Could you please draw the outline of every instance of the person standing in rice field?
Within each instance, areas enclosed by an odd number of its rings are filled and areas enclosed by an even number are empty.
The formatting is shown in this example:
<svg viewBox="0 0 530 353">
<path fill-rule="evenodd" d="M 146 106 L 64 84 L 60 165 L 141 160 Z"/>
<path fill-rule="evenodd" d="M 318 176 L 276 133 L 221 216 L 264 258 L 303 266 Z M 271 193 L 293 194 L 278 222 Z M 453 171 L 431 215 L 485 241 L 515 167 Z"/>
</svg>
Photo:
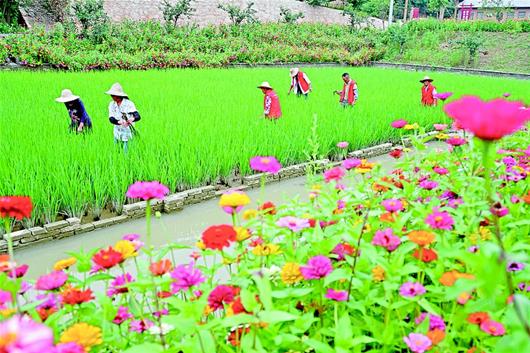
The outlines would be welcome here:
<svg viewBox="0 0 530 353">
<path fill-rule="evenodd" d="M 273 89 L 268 82 L 264 82 L 257 88 L 260 88 L 264 94 L 264 115 L 266 119 L 275 120 L 279 119 L 282 115 L 282 113 L 280 105 L 279 98 L 277 94 Z"/>
<path fill-rule="evenodd" d="M 438 101 L 436 97 L 437 91 L 436 93 L 436 89 L 432 84 L 433 80 L 429 76 L 425 76 L 420 82 L 423 84 L 421 90 L 421 101 L 422 105 L 427 106 L 436 106 Z"/>
<path fill-rule="evenodd" d="M 124 144 L 123 145 L 125 153 L 128 151 L 128 143 L 133 137 L 136 131 L 134 126 L 136 122 L 140 121 L 141 118 L 133 102 L 129 100 L 128 95 L 124 92 L 122 86 L 118 83 L 114 83 L 106 93 L 112 97 L 112 100 L 109 105 L 109 121 L 114 125 L 114 129 L 113 133 L 115 142 Z"/>
<path fill-rule="evenodd" d="M 307 99 L 309 94 L 312 90 L 312 86 L 311 82 L 308 77 L 305 73 L 299 70 L 299 68 L 291 68 L 290 71 L 291 81 L 291 85 L 289 90 L 288 95 L 294 90 L 294 93 L 299 97 L 303 96 Z"/>
<path fill-rule="evenodd" d="M 335 91 L 334 93 L 340 95 L 340 104 L 344 107 L 349 107 L 347 106 L 353 107 L 358 99 L 358 89 L 357 85 L 355 81 L 351 79 L 349 73 L 345 73 L 341 76 L 344 82 L 343 89 L 340 91 Z"/>
<path fill-rule="evenodd" d="M 79 96 L 74 95 L 71 90 L 65 89 L 61 91 L 61 96 L 55 99 L 58 103 L 64 103 L 69 115 L 70 119 L 70 123 L 69 128 L 71 132 L 80 133 L 87 132 L 91 130 L 92 126 L 91 120 L 85 109 L 84 105 Z"/>
</svg>

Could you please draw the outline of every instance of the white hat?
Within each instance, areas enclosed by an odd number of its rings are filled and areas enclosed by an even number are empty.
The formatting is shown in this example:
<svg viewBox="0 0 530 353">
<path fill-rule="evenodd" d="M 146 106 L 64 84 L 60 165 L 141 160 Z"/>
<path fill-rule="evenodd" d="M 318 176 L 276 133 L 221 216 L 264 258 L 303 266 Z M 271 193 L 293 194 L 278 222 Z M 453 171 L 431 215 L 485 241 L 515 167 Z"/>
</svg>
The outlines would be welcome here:
<svg viewBox="0 0 530 353">
<path fill-rule="evenodd" d="M 258 88 L 262 88 L 273 89 L 270 85 L 269 82 L 265 81 L 263 82 L 262 83 L 262 84 L 258 86 Z"/>
<path fill-rule="evenodd" d="M 428 76 L 426 76 L 421 80 L 419 81 L 421 82 L 428 81 L 432 82 L 434 80 L 432 79 Z"/>
<path fill-rule="evenodd" d="M 292 68 L 291 67 L 290 72 L 291 77 L 292 77 L 296 76 L 299 72 L 299 68 Z"/>
<path fill-rule="evenodd" d="M 73 95 L 72 91 L 68 89 L 64 89 L 61 93 L 61 96 L 55 99 L 55 101 L 62 103 L 70 102 L 75 100 L 79 99 L 79 96 Z"/>
<path fill-rule="evenodd" d="M 114 83 L 108 91 L 106 92 L 105 93 L 109 95 L 123 97 L 128 97 L 128 94 L 124 92 L 122 86 L 118 83 Z"/>
</svg>

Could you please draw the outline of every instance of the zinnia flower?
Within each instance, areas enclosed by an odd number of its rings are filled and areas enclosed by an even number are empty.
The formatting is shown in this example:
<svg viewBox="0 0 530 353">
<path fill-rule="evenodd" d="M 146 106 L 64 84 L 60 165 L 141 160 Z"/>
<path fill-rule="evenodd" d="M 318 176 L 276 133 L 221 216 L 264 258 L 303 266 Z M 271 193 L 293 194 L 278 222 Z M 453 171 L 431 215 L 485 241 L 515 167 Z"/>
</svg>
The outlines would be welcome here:
<svg viewBox="0 0 530 353">
<path fill-rule="evenodd" d="M 11 353 L 44 353 L 53 352 L 53 341 L 54 339 L 52 330 L 48 327 L 40 323 L 35 322 L 28 316 L 20 316 L 16 315 L 4 321 L 0 322 L 0 352 Z"/>
<path fill-rule="evenodd" d="M 19 278 L 23 277 L 26 273 L 29 267 L 27 264 L 23 264 L 23 265 L 16 267 L 14 270 L 8 271 L 8 276 L 11 278 Z"/>
<path fill-rule="evenodd" d="M 275 215 L 276 213 L 276 208 L 275 204 L 269 201 L 263 203 L 258 209 L 264 213 L 264 214 Z"/>
<path fill-rule="evenodd" d="M 443 101 L 447 100 L 447 99 L 453 95 L 453 93 L 451 92 L 442 92 L 444 93 L 439 93 L 434 95 L 434 98 L 439 99 Z"/>
<path fill-rule="evenodd" d="M 134 317 L 133 315 L 129 313 L 129 311 L 128 307 L 124 306 L 120 306 L 118 309 L 117 313 L 112 322 L 118 325 L 122 324 L 124 322 L 129 319 L 131 319 Z"/>
<path fill-rule="evenodd" d="M 124 260 L 122 253 L 113 249 L 110 245 L 107 250 L 102 249 L 98 252 L 92 257 L 92 261 L 100 268 L 105 269 L 109 269 L 123 262 Z"/>
<path fill-rule="evenodd" d="M 52 268 L 56 271 L 61 271 L 67 269 L 73 265 L 77 262 L 76 258 L 72 257 L 69 258 L 57 261 Z"/>
<path fill-rule="evenodd" d="M 122 254 L 123 259 L 126 259 L 132 257 L 137 256 L 135 245 L 130 241 L 126 240 L 121 240 L 117 242 L 116 243 L 113 249 Z"/>
<path fill-rule="evenodd" d="M 123 275 L 118 276 L 113 280 L 111 281 L 110 286 L 107 291 L 107 296 L 111 297 L 117 294 L 128 293 L 128 288 L 126 284 L 131 283 L 135 280 L 134 279 L 130 273 L 126 273 Z"/>
<path fill-rule="evenodd" d="M 91 289 L 82 290 L 78 288 L 72 287 L 68 288 L 61 293 L 62 302 L 65 304 L 75 305 L 90 301 L 95 298 L 94 297 Z"/>
<path fill-rule="evenodd" d="M 171 277 L 174 281 L 171 285 L 172 292 L 175 293 L 179 291 L 188 291 L 192 287 L 197 286 L 205 281 L 205 278 L 200 270 L 194 267 L 192 263 L 187 265 L 180 265 L 175 268 L 171 273 Z"/>
<path fill-rule="evenodd" d="M 224 304 L 229 304 L 233 301 L 235 296 L 234 293 L 234 288 L 229 286 L 223 285 L 219 285 L 209 294 L 208 299 L 208 303 L 209 307 L 215 311 L 224 307 Z"/>
<path fill-rule="evenodd" d="M 506 331 L 502 323 L 491 320 L 483 321 L 480 325 L 480 329 L 485 332 L 493 336 L 500 336 L 505 335 Z"/>
<path fill-rule="evenodd" d="M 389 156 L 394 157 L 392 158 L 398 159 L 402 156 L 403 150 L 399 148 L 395 148 L 397 149 L 393 149 L 389 154 Z"/>
<path fill-rule="evenodd" d="M 137 198 L 145 200 L 158 199 L 163 199 L 169 192 L 168 187 L 164 185 L 157 181 L 148 182 L 146 181 L 139 181 L 129 186 L 125 196 L 132 198 Z"/>
<path fill-rule="evenodd" d="M 103 342 L 102 340 L 101 329 L 98 327 L 90 325 L 86 323 L 76 323 L 61 334 L 60 343 L 75 342 L 84 347 L 87 352 L 94 346 L 101 344 Z"/>
<path fill-rule="evenodd" d="M 452 118 L 464 129 L 471 132 L 477 137 L 481 139 L 490 141 L 497 140 L 518 130 L 530 119 L 530 110 L 524 109 L 524 105 L 520 102 L 512 102 L 501 99 L 496 99 L 489 101 L 483 101 L 477 97 L 467 96 L 444 106 L 444 110 L 448 116 Z"/>
<path fill-rule="evenodd" d="M 306 266 L 301 266 L 300 270 L 304 279 L 308 280 L 313 279 L 319 279 L 327 276 L 333 271 L 333 267 L 329 258 L 322 255 L 318 255 L 311 258 L 308 262 Z"/>
<path fill-rule="evenodd" d="M 484 322 L 489 321 L 490 318 L 488 313 L 486 312 L 476 312 L 468 315 L 467 320 L 470 323 L 480 325 Z"/>
<path fill-rule="evenodd" d="M 381 246 L 385 248 L 390 252 L 394 251 L 399 245 L 401 242 L 400 238 L 394 235 L 391 227 L 384 230 L 380 230 L 376 231 L 375 235 L 372 240 L 373 245 Z"/>
<path fill-rule="evenodd" d="M 372 278 L 374 282 L 381 282 L 385 280 L 386 275 L 385 271 L 383 267 L 379 265 L 378 265 L 372 269 Z"/>
<path fill-rule="evenodd" d="M 435 130 L 439 131 L 443 131 L 446 130 L 448 125 L 446 124 L 435 124 L 433 125 L 435 129 Z"/>
<path fill-rule="evenodd" d="M 276 223 L 279 227 L 283 227 L 288 228 L 292 231 L 294 232 L 298 232 L 306 228 L 310 228 L 309 220 L 301 218 L 298 218 L 290 216 L 286 216 L 279 219 Z"/>
<path fill-rule="evenodd" d="M 283 267 L 280 274 L 281 279 L 284 284 L 293 284 L 298 282 L 302 280 L 304 278 L 303 277 L 300 271 L 300 267 L 298 264 L 294 263 L 286 263 Z"/>
<path fill-rule="evenodd" d="M 140 239 L 140 235 L 138 234 L 127 234 L 122 237 L 122 240 L 126 240 L 131 242 L 134 245 L 136 252 L 144 246 L 144 243 L 143 242 L 138 239 Z"/>
<path fill-rule="evenodd" d="M 466 139 L 458 137 L 452 137 L 445 140 L 446 143 L 454 147 L 463 145 L 467 143 Z"/>
<path fill-rule="evenodd" d="M 83 346 L 75 342 L 69 342 L 65 343 L 61 343 L 55 346 L 55 350 L 52 352 L 57 353 L 86 353 L 86 351 Z"/>
<path fill-rule="evenodd" d="M 347 243 L 342 242 L 338 244 L 337 244 L 331 252 L 333 254 L 337 255 L 337 261 L 341 261 L 345 259 L 346 255 L 353 255 L 355 251 L 354 247 Z"/>
<path fill-rule="evenodd" d="M 333 180 L 338 181 L 342 179 L 345 174 L 345 171 L 340 167 L 335 167 L 333 168 L 328 170 L 324 172 L 324 177 L 326 182 L 328 183 Z"/>
<path fill-rule="evenodd" d="M 437 259 L 437 254 L 434 250 L 426 248 L 419 248 L 421 249 L 416 249 L 413 254 L 413 258 L 414 257 L 426 263 L 431 262 Z"/>
<path fill-rule="evenodd" d="M 438 182 L 426 179 L 426 180 L 421 181 L 419 184 L 420 187 L 426 190 L 432 190 L 438 187 Z"/>
<path fill-rule="evenodd" d="M 222 194 L 219 202 L 219 206 L 221 206 L 226 213 L 231 214 L 237 213 L 241 211 L 244 206 L 250 203 L 250 198 L 243 192 L 235 190 L 237 191 L 232 191 Z"/>
<path fill-rule="evenodd" d="M 250 166 L 254 171 L 271 173 L 272 174 L 277 174 L 282 166 L 275 157 L 269 156 L 257 156 L 250 159 Z"/>
<path fill-rule="evenodd" d="M 416 230 L 418 231 L 413 231 L 407 234 L 408 239 L 421 247 L 424 247 L 431 244 L 435 239 L 435 234 L 430 232 L 421 230 Z"/>
<path fill-rule="evenodd" d="M 445 175 L 449 173 L 449 170 L 445 168 L 437 166 L 435 166 L 434 168 L 433 166 L 433 171 L 438 174 L 441 175 Z"/>
<path fill-rule="evenodd" d="M 444 321 L 443 321 L 442 317 L 432 314 L 428 313 L 429 323 L 429 329 L 430 331 L 435 330 L 440 330 L 445 331 L 446 326 Z M 422 323 L 425 319 L 427 317 L 427 313 L 421 313 L 415 320 L 415 324 L 418 325 Z"/>
<path fill-rule="evenodd" d="M 490 212 L 500 218 L 508 214 L 509 212 L 510 211 L 499 202 L 495 202 L 490 209 Z"/>
<path fill-rule="evenodd" d="M 59 288 L 63 286 L 66 282 L 68 278 L 67 274 L 61 271 L 54 271 L 49 274 L 39 277 L 36 283 L 36 289 L 43 290 L 54 290 Z"/>
<path fill-rule="evenodd" d="M 236 241 L 241 242 L 249 238 L 250 238 L 251 234 L 250 230 L 244 227 L 238 226 L 234 227 L 234 228 L 236 232 Z"/>
<path fill-rule="evenodd" d="M 375 164 L 375 163 L 366 162 L 368 161 L 366 159 L 362 159 L 361 162 L 361 164 L 355 167 L 355 172 L 360 174 L 364 174 L 369 172 L 374 168 Z"/>
<path fill-rule="evenodd" d="M 345 301 L 348 299 L 348 295 L 347 291 L 337 291 L 333 289 L 328 289 L 325 296 L 327 298 L 336 301 Z"/>
<path fill-rule="evenodd" d="M 362 163 L 362 161 L 360 159 L 351 158 L 344 160 L 342 163 L 342 167 L 347 170 L 349 170 L 357 167 L 361 165 Z"/>
<path fill-rule="evenodd" d="M 226 247 L 229 247 L 231 242 L 236 241 L 237 234 L 233 227 L 229 225 L 217 225 L 208 227 L 202 234 L 202 241 L 207 249 L 221 250 Z"/>
<path fill-rule="evenodd" d="M 278 245 L 270 243 L 271 244 L 260 244 L 254 247 L 252 251 L 253 254 L 257 256 L 265 256 L 274 255 L 280 253 L 281 253 L 280 247 Z"/>
<path fill-rule="evenodd" d="M 155 276 L 161 276 L 165 274 L 170 271 L 173 267 L 173 266 L 170 260 L 166 259 L 162 259 L 157 262 L 153 263 L 150 264 L 149 269 L 151 273 Z"/>
<path fill-rule="evenodd" d="M 413 297 L 427 293 L 424 287 L 421 283 L 417 282 L 406 282 L 401 286 L 399 291 L 400 293 L 403 297 Z"/>
<path fill-rule="evenodd" d="M 142 319 L 140 320 L 134 320 L 130 322 L 129 327 L 130 327 L 130 331 L 140 333 L 142 333 L 146 331 L 150 328 L 154 326 L 154 323 L 146 319 Z"/>
<path fill-rule="evenodd" d="M 454 223 L 453 219 L 448 212 L 444 211 L 440 212 L 438 211 L 434 211 L 426 217 L 425 222 L 429 225 L 434 229 L 452 230 Z"/>
<path fill-rule="evenodd" d="M 514 272 L 523 270 L 525 268 L 525 264 L 524 263 L 514 262 L 509 262 L 507 265 L 507 271 L 510 272 Z"/>
<path fill-rule="evenodd" d="M 349 144 L 348 142 L 344 141 L 337 143 L 337 145 L 336 146 L 341 149 L 345 149 L 348 148 Z"/>
<path fill-rule="evenodd" d="M 407 121 L 403 119 L 399 119 L 392 122 L 391 125 L 393 128 L 400 129 L 407 125 L 408 123 Z"/>
<path fill-rule="evenodd" d="M 8 217 L 18 219 L 16 220 L 21 220 L 24 218 L 30 218 L 33 206 L 30 197 L 22 196 L 2 196 L 0 199 L 0 218 L 4 218 Z"/>
<path fill-rule="evenodd" d="M 398 199 L 387 199 L 381 202 L 381 203 L 385 210 L 389 212 L 397 212 L 402 210 L 403 208 L 403 203 Z"/>
<path fill-rule="evenodd" d="M 422 334 L 414 333 L 410 333 L 409 335 L 404 337 L 404 341 L 412 352 L 417 353 L 423 353 L 430 349 L 430 348 L 432 344 L 431 340 L 426 336 Z"/>
</svg>

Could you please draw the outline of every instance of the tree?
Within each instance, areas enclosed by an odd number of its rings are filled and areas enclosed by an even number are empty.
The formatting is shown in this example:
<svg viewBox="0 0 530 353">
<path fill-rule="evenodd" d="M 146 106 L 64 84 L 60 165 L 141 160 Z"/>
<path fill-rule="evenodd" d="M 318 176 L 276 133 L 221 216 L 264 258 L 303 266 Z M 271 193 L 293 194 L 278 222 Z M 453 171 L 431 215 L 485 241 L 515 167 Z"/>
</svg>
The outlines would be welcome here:
<svg viewBox="0 0 530 353">
<path fill-rule="evenodd" d="M 432 0 L 428 2 L 428 6 L 429 10 L 434 11 L 438 10 L 438 19 L 443 20 L 443 19 L 445 15 L 445 10 L 450 4 L 450 0 Z"/>
<path fill-rule="evenodd" d="M 241 8 L 237 6 L 230 4 L 223 4 L 219 3 L 218 8 L 226 12 L 234 25 L 241 25 L 245 21 L 248 23 L 257 22 L 257 19 L 255 17 L 256 11 L 253 7 L 255 2 L 249 2 L 245 8 Z"/>
<path fill-rule="evenodd" d="M 342 15 L 348 17 L 348 19 L 350 26 L 352 30 L 363 27 L 361 26 L 366 23 L 369 15 L 364 12 L 356 10 L 352 5 L 346 5 L 343 10 Z"/>
<path fill-rule="evenodd" d="M 361 5 L 361 10 L 367 13 L 368 15 L 382 19 L 383 19 L 387 16 L 389 9 L 389 1 L 387 0 L 369 0 L 367 1 Z"/>
<path fill-rule="evenodd" d="M 31 4 L 31 0 L 0 0 L 0 23 L 5 23 L 9 25 L 17 24 L 20 15 L 19 8 L 27 7 Z"/>
<path fill-rule="evenodd" d="M 468 49 L 469 59 L 467 63 L 472 64 L 481 48 L 483 47 L 485 40 L 481 34 L 477 32 L 467 32 L 461 39 L 456 42 L 460 47 Z"/>
<path fill-rule="evenodd" d="M 399 47 L 399 55 L 403 54 L 404 50 L 404 47 L 408 39 L 408 30 L 403 26 L 397 25 L 393 25 L 388 28 L 388 33 L 390 37 L 390 41 L 393 43 L 397 44 Z"/>
<path fill-rule="evenodd" d="M 505 13 L 511 11 L 512 1 L 510 0 L 483 0 L 482 6 L 488 10 L 486 11 L 496 18 L 499 22 L 503 20 Z"/>
<path fill-rule="evenodd" d="M 77 0 L 73 3 L 72 8 L 76 17 L 79 21 L 82 27 L 82 34 L 91 37 L 94 41 L 99 42 L 105 34 L 110 20 L 104 10 L 103 4 L 103 0 Z"/>
<path fill-rule="evenodd" d="M 183 17 L 189 18 L 195 10 L 192 6 L 192 0 L 179 0 L 173 4 L 170 0 L 163 0 L 161 5 L 161 9 L 163 14 L 164 19 L 167 23 L 172 22 L 174 26 L 177 26 L 178 20 Z"/>
<path fill-rule="evenodd" d="M 70 11 L 70 0 L 39 0 L 42 2 L 44 1 L 44 6 L 50 13 L 53 16 L 55 21 L 60 22 L 65 22 L 68 18 Z"/>
<path fill-rule="evenodd" d="M 312 6 L 325 6 L 329 4 L 330 0 L 306 0 L 307 3 Z"/>
<path fill-rule="evenodd" d="M 297 20 L 305 17 L 303 13 L 301 12 L 293 12 L 287 8 L 281 6 L 280 10 L 281 22 L 288 23 L 296 23 Z"/>
</svg>

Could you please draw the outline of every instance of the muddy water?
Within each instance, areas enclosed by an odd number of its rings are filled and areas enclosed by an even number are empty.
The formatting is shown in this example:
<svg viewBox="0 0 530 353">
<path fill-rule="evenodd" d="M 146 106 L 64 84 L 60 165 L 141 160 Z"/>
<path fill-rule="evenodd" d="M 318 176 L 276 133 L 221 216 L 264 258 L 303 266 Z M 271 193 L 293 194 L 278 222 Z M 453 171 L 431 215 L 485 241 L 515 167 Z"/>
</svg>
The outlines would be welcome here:
<svg viewBox="0 0 530 353">
<path fill-rule="evenodd" d="M 146 225 L 144 219 L 138 219 L 122 224 L 84 234 L 40 244 L 30 247 L 16 250 L 15 255 L 18 263 L 24 263 L 29 265 L 27 278 L 33 279 L 51 269 L 56 260 L 66 257 L 66 253 L 76 251 L 80 249 L 88 250 L 97 247 L 105 247 L 113 244 L 125 234 L 132 233 L 145 234 Z M 202 203 L 190 206 L 179 212 L 171 214 L 163 214 L 159 219 L 153 219 L 152 225 L 153 243 L 158 246 L 173 242 L 190 245 L 196 242 L 203 230 L 212 224 L 230 223 L 230 217 L 222 211 L 218 205 L 218 199 L 213 199 Z M 270 184 L 265 187 L 266 199 L 277 203 L 287 201 L 295 196 L 300 195 L 302 200 L 307 197 L 306 184 L 306 177 L 301 177 Z M 394 167 L 396 161 L 386 155 L 369 159 L 381 163 L 384 169 L 388 170 Z M 179 251 L 177 255 L 177 262 L 184 263 L 189 261 L 189 251 Z M 260 189 L 254 189 L 247 192 L 249 196 L 254 202 L 260 198 Z M 432 150 L 445 144 L 431 143 L 428 149 Z M 255 204 L 249 206 L 255 207 Z"/>
</svg>

